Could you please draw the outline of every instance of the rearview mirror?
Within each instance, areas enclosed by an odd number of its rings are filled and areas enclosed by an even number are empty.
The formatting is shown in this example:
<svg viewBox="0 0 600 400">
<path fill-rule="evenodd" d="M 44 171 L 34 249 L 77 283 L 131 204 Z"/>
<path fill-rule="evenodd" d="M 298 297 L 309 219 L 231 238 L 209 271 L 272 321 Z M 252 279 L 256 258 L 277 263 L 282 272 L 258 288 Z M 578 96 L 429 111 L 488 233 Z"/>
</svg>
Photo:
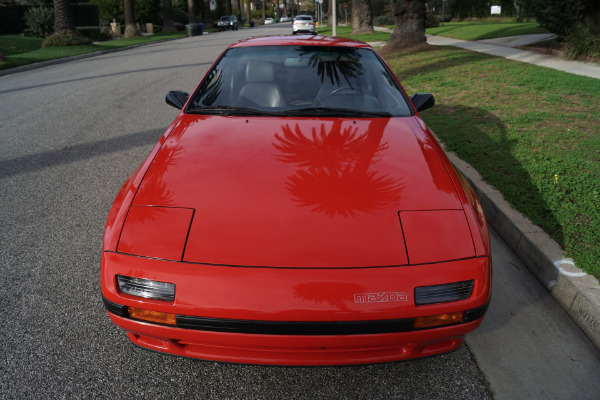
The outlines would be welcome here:
<svg viewBox="0 0 600 400">
<path fill-rule="evenodd" d="M 183 108 L 189 97 L 189 93 L 183 91 L 177 90 L 175 91 L 169 91 L 167 94 L 165 99 L 166 103 L 176 108 L 181 110 Z"/>
<path fill-rule="evenodd" d="M 430 93 L 417 93 L 411 96 L 411 100 L 414 106 L 418 112 L 423 111 L 434 106 L 435 102 L 434 96 Z"/>
</svg>

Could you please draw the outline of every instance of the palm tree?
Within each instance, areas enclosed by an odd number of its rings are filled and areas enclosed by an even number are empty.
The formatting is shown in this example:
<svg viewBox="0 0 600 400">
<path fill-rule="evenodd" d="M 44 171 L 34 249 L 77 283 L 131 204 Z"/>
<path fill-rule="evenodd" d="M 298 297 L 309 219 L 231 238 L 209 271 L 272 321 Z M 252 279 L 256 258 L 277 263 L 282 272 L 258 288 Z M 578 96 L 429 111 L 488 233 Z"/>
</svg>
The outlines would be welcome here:
<svg viewBox="0 0 600 400">
<path fill-rule="evenodd" d="M 392 0 L 391 4 L 395 22 L 395 27 L 393 32 L 384 48 L 385 51 L 401 48 L 406 48 L 426 45 L 425 25 L 426 7 L 425 0 Z"/>
<path fill-rule="evenodd" d="M 247 5 L 246 9 L 247 15 L 247 23 L 250 24 L 251 19 L 252 21 L 251 8 L 251 4 L 252 0 L 247 0 Z"/>
<path fill-rule="evenodd" d="M 213 24 L 211 15 L 210 4 L 211 2 L 208 0 L 204 0 L 203 4 L 204 3 L 202 19 L 204 26 L 205 30 L 207 28 L 212 28 Z M 162 0 L 165 1 L 171 1 L 169 0 Z"/>
<path fill-rule="evenodd" d="M 125 28 L 124 37 L 129 38 L 141 35 L 137 27 L 135 19 L 134 9 L 134 5 L 133 0 L 124 0 Z"/>
<path fill-rule="evenodd" d="M 194 0 L 188 0 L 188 22 L 189 24 L 193 24 L 196 23 L 195 10 L 194 4 Z"/>
<path fill-rule="evenodd" d="M 42 46 L 45 47 L 71 45 L 76 45 L 89 42 L 89 40 L 77 32 L 70 1 L 68 0 L 54 0 L 54 12 L 55 16 L 54 27 L 54 33 L 43 41 Z"/>
<path fill-rule="evenodd" d="M 171 0 L 162 0 L 163 23 L 162 31 L 167 32 L 172 32 L 176 31 L 174 24 L 174 20 L 172 8 Z"/>
<path fill-rule="evenodd" d="M 54 33 L 65 34 L 63 35 L 74 34 L 76 31 L 76 27 L 72 11 L 71 5 L 69 0 L 54 0 L 55 19 L 54 28 Z"/>
<path fill-rule="evenodd" d="M 353 30 L 351 34 L 354 35 L 373 33 L 373 19 L 370 0 L 352 0 L 352 26 Z"/>
<path fill-rule="evenodd" d="M 242 4 L 242 0 L 235 0 L 236 6 L 238 11 L 236 17 L 239 20 L 240 24 L 242 19 L 243 13 Z"/>
</svg>

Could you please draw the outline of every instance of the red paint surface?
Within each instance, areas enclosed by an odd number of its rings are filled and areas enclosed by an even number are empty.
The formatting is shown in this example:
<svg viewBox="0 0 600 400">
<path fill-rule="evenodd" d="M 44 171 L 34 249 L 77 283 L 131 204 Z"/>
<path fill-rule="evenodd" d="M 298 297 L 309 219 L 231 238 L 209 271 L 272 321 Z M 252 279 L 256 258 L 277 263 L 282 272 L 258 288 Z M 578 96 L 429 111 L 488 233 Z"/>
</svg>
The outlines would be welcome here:
<svg viewBox="0 0 600 400">
<path fill-rule="evenodd" d="M 125 227 L 122 232 L 117 251 L 124 253 L 149 257 L 154 257 L 168 260 L 181 261 L 183 256 L 184 247 L 193 215 L 193 210 L 184 208 L 131 206 L 126 221 Z"/>
<path fill-rule="evenodd" d="M 398 213 L 402 210 L 463 209 L 453 185 L 433 145 L 414 118 L 405 118 L 346 121 L 334 120 L 213 117 L 185 115 L 157 154 L 142 183 L 133 204 L 139 205 L 192 208 L 196 211 L 184 257 L 184 261 L 242 265 L 310 267 L 352 267 L 408 264 Z"/>
</svg>

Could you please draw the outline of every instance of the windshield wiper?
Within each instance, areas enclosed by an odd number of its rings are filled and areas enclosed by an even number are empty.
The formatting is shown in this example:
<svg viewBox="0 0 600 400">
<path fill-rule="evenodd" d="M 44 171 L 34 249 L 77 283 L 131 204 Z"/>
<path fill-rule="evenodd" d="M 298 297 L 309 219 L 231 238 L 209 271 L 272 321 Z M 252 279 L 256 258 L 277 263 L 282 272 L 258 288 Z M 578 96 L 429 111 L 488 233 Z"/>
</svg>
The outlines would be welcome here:
<svg viewBox="0 0 600 400">
<path fill-rule="evenodd" d="M 360 118 L 361 117 L 392 117 L 391 113 L 380 111 L 367 111 L 352 109 L 328 107 L 313 107 L 276 111 L 263 110 L 244 107 L 222 106 L 216 106 L 214 107 L 198 107 L 187 110 L 187 113 L 193 114 L 210 115 L 235 116 L 275 116 L 284 117 L 307 116 L 325 116 L 338 117 L 343 116 Z"/>
<path fill-rule="evenodd" d="M 257 116 L 283 116 L 287 115 L 284 112 L 278 111 L 258 110 L 258 109 L 244 107 L 222 106 L 217 106 L 213 107 L 198 107 L 187 110 L 187 113 L 195 114 L 210 115 L 238 116 L 250 116 L 248 115 Z"/>
<path fill-rule="evenodd" d="M 293 109 L 285 112 L 285 115 L 290 116 L 340 116 L 363 117 L 392 117 L 391 113 L 382 111 L 367 111 L 343 108 L 325 107 L 310 107 L 308 108 Z"/>
</svg>

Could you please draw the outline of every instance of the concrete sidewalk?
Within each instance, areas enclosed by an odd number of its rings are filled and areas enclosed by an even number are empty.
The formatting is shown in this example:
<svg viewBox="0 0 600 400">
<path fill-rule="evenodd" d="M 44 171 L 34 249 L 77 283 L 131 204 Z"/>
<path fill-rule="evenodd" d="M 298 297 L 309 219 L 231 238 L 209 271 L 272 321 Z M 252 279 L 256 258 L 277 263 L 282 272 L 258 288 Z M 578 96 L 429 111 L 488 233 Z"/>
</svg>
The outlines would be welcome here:
<svg viewBox="0 0 600 400">
<path fill-rule="evenodd" d="M 427 35 L 427 42 L 432 45 L 441 46 L 452 46 L 518 61 L 537 65 L 567 72 L 579 75 L 600 79 L 600 64 L 577 61 L 571 61 L 559 57 L 516 48 L 518 46 L 524 46 L 546 40 L 551 39 L 553 35 L 527 35 L 477 41 L 467 41 L 439 36 Z"/>
</svg>

